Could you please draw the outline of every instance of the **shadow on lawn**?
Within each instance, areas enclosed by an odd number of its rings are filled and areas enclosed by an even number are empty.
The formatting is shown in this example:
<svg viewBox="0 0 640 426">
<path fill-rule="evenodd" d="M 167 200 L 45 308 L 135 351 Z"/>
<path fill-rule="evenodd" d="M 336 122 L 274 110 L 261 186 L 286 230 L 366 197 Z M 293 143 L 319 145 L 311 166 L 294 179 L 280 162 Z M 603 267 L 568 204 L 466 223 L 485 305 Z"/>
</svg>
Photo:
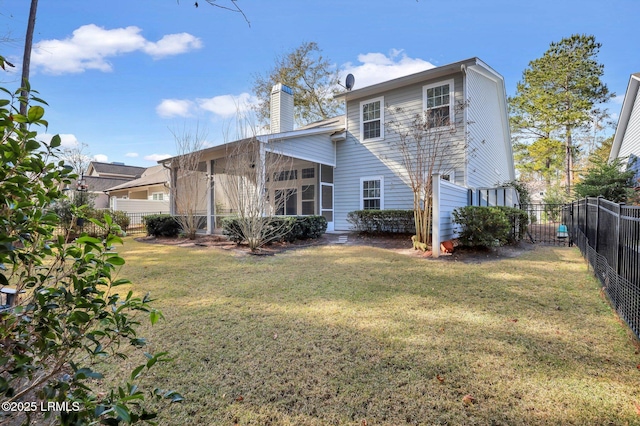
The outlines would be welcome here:
<svg viewBox="0 0 640 426">
<path fill-rule="evenodd" d="M 354 247 L 341 250 L 328 247 L 259 261 L 243 262 L 240 270 L 232 268 L 223 258 L 199 271 L 200 281 L 180 284 L 192 286 L 194 293 L 176 298 L 163 308 L 168 321 L 161 327 L 150 328 L 151 338 L 173 349 L 176 358 L 171 368 L 156 373 L 155 382 L 183 390 L 187 401 L 168 423 L 247 424 L 360 424 L 364 418 L 370 424 L 619 424 L 637 422 L 632 402 L 638 399 L 640 385 L 627 342 L 614 332 L 616 327 L 593 281 L 578 289 L 571 280 L 590 279 L 584 268 L 578 273 L 581 257 L 550 249 L 494 264 L 437 266 L 403 256 Z M 177 274 L 187 276 L 193 266 L 184 261 Z M 475 403 L 466 405 L 461 399 L 468 394 L 474 395 Z"/>
</svg>

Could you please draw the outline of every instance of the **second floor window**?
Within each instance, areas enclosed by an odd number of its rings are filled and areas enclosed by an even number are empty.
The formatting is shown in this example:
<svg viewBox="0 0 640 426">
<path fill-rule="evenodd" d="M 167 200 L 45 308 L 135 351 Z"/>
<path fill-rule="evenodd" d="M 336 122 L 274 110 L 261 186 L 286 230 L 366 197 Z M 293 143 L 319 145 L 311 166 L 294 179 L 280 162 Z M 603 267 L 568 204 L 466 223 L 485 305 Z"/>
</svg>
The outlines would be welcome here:
<svg viewBox="0 0 640 426">
<path fill-rule="evenodd" d="M 425 116 L 428 128 L 449 127 L 453 122 L 453 110 L 452 106 L 453 98 L 453 80 L 442 83 L 438 83 L 426 86 L 423 89 Z"/>
<path fill-rule="evenodd" d="M 361 136 L 362 140 L 383 138 L 383 124 L 384 114 L 383 107 L 384 107 L 382 98 L 361 102 Z"/>
</svg>

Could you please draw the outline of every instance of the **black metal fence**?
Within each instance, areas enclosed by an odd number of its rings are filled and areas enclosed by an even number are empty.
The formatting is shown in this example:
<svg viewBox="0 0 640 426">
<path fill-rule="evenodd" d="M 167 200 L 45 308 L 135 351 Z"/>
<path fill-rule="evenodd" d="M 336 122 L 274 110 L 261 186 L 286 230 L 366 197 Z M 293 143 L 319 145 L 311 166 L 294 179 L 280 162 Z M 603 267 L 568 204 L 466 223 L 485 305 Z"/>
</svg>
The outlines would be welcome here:
<svg viewBox="0 0 640 426">
<path fill-rule="evenodd" d="M 158 212 L 132 213 L 127 212 L 126 215 L 128 218 L 128 223 L 119 223 L 127 235 L 135 235 L 146 234 L 146 229 L 144 223 L 144 217 L 151 215 L 162 214 L 166 214 L 168 213 Z M 72 234 L 80 234 L 84 232 L 90 235 L 99 235 L 103 232 L 99 227 L 87 219 L 76 219 L 72 227 L 70 223 L 68 226 L 62 226 L 56 231 L 59 233 L 67 233 L 70 226 Z M 117 223 L 120 222 L 120 219 L 114 218 Z"/>
<path fill-rule="evenodd" d="M 626 322 L 636 335 L 640 338 L 640 207 L 614 203 L 601 198 L 588 198 L 566 205 L 563 211 L 563 219 L 568 224 L 570 241 L 576 244 L 591 266 L 620 317 Z"/>
<path fill-rule="evenodd" d="M 564 204 L 530 204 L 526 205 L 520 205 L 519 208 L 527 212 L 529 219 L 529 224 L 527 234 L 524 238 L 533 243 L 539 243 L 565 246 L 569 245 L 569 241 L 567 227 L 563 217 Z"/>
</svg>

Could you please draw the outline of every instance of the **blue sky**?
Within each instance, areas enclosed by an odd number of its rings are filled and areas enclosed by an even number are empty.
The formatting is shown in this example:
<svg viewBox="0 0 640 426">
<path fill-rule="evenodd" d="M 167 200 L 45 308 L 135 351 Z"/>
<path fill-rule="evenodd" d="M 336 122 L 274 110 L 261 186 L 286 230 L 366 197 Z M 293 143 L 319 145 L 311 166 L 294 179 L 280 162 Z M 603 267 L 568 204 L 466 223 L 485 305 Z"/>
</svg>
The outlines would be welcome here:
<svg viewBox="0 0 640 426">
<path fill-rule="evenodd" d="M 172 131 L 198 126 L 205 128 L 209 145 L 225 142 L 224 130 L 232 124 L 237 103 L 251 102 L 250 90 L 254 75 L 271 69 L 276 55 L 286 53 L 306 41 L 316 41 L 341 74 L 354 73 L 357 87 L 477 56 L 504 76 L 508 94 L 512 95 L 528 62 L 543 55 L 550 43 L 576 33 L 593 34 L 602 45 L 598 60 L 605 65 L 604 82 L 619 96 L 607 106 L 617 118 L 630 74 L 640 71 L 640 47 L 637 32 L 637 0 L 581 1 L 567 0 L 525 2 L 509 0 L 452 0 L 448 2 L 427 0 L 269 0 L 238 0 L 250 23 L 250 27 L 241 15 L 217 9 L 200 0 L 198 9 L 193 6 L 194 0 L 114 0 L 107 2 L 71 0 L 40 0 L 34 45 L 31 84 L 48 103 L 49 134 L 61 134 L 65 144 L 87 143 L 90 154 L 102 161 L 117 161 L 146 167 L 176 152 Z M 28 12 L 28 0 L 0 0 L 0 37 L 10 40 L 0 43 L 1 54 L 19 66 Z M 3 87 L 18 88 L 18 70 L 0 75 Z M 218 0 L 218 4 L 230 6 L 230 0 Z"/>
</svg>

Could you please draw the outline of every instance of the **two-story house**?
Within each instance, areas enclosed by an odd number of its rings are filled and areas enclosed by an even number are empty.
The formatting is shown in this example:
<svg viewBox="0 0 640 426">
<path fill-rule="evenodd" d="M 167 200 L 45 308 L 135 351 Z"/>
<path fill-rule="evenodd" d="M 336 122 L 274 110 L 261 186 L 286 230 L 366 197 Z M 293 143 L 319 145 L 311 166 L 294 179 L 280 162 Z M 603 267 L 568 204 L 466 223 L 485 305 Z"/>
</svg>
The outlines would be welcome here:
<svg viewBox="0 0 640 426">
<path fill-rule="evenodd" d="M 625 95 L 610 154 L 609 161 L 619 158 L 626 160 L 628 167 L 636 171 L 636 186 L 640 187 L 640 73 L 635 73 L 630 76 L 628 87 Z"/>
<path fill-rule="evenodd" d="M 285 86 L 279 84 L 272 89 L 271 134 L 255 136 L 255 160 L 266 165 L 276 153 L 290 159 L 289 170 L 266 170 L 259 185 L 272 201 L 286 194 L 287 204 L 273 213 L 291 215 L 323 215 L 329 223 L 329 230 L 349 230 L 348 212 L 361 209 L 413 209 L 413 196 L 397 146 L 398 132 L 391 129 L 390 122 L 403 122 L 395 115 L 399 107 L 408 115 L 422 114 L 428 120 L 437 118 L 430 131 L 438 133 L 443 143 L 444 159 L 439 170 L 434 170 L 446 181 L 439 205 L 446 204 L 453 208 L 471 203 L 468 189 L 494 187 L 515 178 L 509 128 L 504 78 L 476 57 L 340 94 L 345 103 L 345 115 L 293 129 L 293 92 Z M 221 188 L 233 148 L 244 141 L 235 141 L 199 151 L 202 178 L 211 183 L 202 187 L 203 210 L 207 217 L 207 232 L 214 232 L 217 215 L 230 213 Z M 176 157 L 161 161 L 169 167 L 175 167 L 178 162 Z M 450 220 L 450 210 L 440 214 L 444 221 Z M 454 194 L 448 200 L 448 190 Z"/>
</svg>

